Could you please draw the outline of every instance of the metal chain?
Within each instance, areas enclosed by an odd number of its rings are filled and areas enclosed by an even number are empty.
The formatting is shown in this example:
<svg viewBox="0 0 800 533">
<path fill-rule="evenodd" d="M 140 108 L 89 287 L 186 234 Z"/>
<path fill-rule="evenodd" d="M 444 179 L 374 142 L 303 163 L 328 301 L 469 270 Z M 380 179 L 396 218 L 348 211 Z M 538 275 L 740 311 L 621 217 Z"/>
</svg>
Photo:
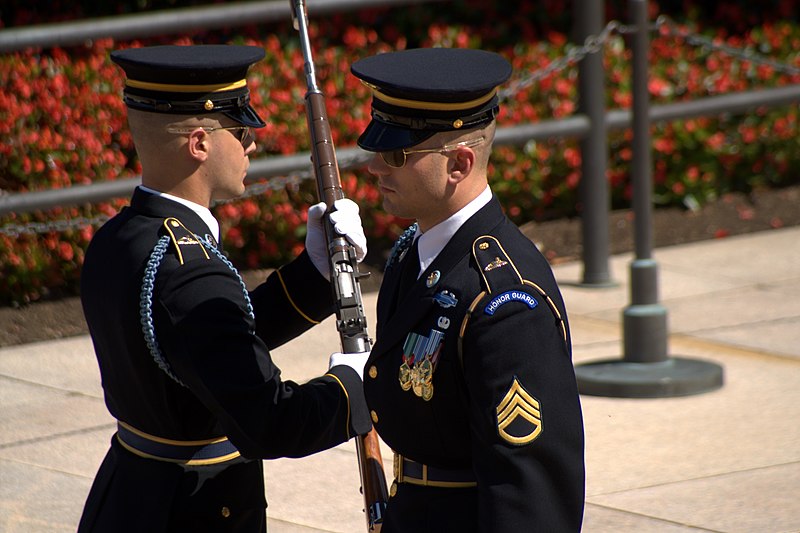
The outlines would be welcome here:
<svg viewBox="0 0 800 533">
<path fill-rule="evenodd" d="M 599 52 L 615 32 L 621 35 L 635 33 L 638 28 L 634 25 L 626 25 L 615 20 L 609 22 L 599 34 L 587 36 L 582 46 L 570 48 L 565 55 L 555 60 L 546 66 L 510 83 L 508 88 L 499 92 L 500 99 L 505 99 L 514 95 L 521 90 L 554 73 L 559 72 L 580 62 L 588 55 Z M 691 46 L 704 47 L 714 51 L 718 51 L 742 60 L 770 66 L 780 72 L 794 75 L 800 73 L 800 67 L 796 67 L 788 63 L 779 61 L 755 52 L 751 46 L 741 49 L 716 42 L 711 38 L 683 29 L 666 15 L 662 15 L 657 18 L 655 24 L 648 25 L 649 31 L 658 31 L 662 28 L 666 28 L 668 34 L 682 39 Z"/>
<path fill-rule="evenodd" d="M 554 73 L 562 71 L 582 61 L 587 55 L 599 52 L 615 33 L 622 35 L 637 32 L 636 26 L 623 24 L 615 20 L 608 22 L 599 34 L 587 36 L 582 46 L 569 48 L 565 55 L 556 59 L 544 67 L 511 82 L 507 88 L 500 91 L 498 95 L 501 100 L 507 99 L 520 91 Z M 771 58 L 755 51 L 751 45 L 741 49 L 717 42 L 698 33 L 683 29 L 674 21 L 664 15 L 660 15 L 654 24 L 648 26 L 650 31 L 659 31 L 664 28 L 667 34 L 681 39 L 690 45 L 724 53 L 740 60 L 769 66 L 780 72 L 792 75 L 800 75 L 800 68 L 789 63 Z M 22 234 L 39 234 L 66 231 L 77 228 L 100 226 L 110 218 L 106 215 L 99 215 L 91 218 L 81 217 L 44 222 L 32 222 L 21 224 L 13 223 L 0 227 L 0 234 L 15 238 Z M 248 186 L 243 194 L 237 198 L 217 203 L 228 203 L 282 189 L 299 187 L 300 183 L 312 177 L 312 172 L 296 172 L 285 177 L 277 177 Z M 350 158 L 349 163 L 354 164 L 365 162 L 371 154 Z"/>
<path fill-rule="evenodd" d="M 587 55 L 599 52 L 615 31 L 621 34 L 635 32 L 635 27 L 624 25 L 617 21 L 610 21 L 598 35 L 589 35 L 582 46 L 568 49 L 566 55 L 556 59 L 543 68 L 536 70 L 521 78 L 511 82 L 508 88 L 503 90 L 498 93 L 500 100 L 505 99 L 516 94 L 521 90 L 552 74 L 563 70 L 583 60 Z"/>
<path fill-rule="evenodd" d="M 800 74 L 800 68 L 785 62 L 779 61 L 759 53 L 753 50 L 752 45 L 742 49 L 716 42 L 711 38 L 700 35 L 681 28 L 678 24 L 665 15 L 657 17 L 655 25 L 656 29 L 666 28 L 669 35 L 675 36 L 685 40 L 687 44 L 694 46 L 707 48 L 713 51 L 718 51 L 741 60 L 745 61 L 769 66 L 780 72 L 793 75 Z"/>
<path fill-rule="evenodd" d="M 53 232 L 64 232 L 73 229 L 83 228 L 89 226 L 99 226 L 106 222 L 110 217 L 107 215 L 99 215 L 91 218 L 83 217 L 78 217 L 70 219 L 62 219 L 43 222 L 30 222 L 22 224 L 12 223 L 0 227 L 0 234 L 15 238 L 23 234 L 41 234 Z"/>
</svg>

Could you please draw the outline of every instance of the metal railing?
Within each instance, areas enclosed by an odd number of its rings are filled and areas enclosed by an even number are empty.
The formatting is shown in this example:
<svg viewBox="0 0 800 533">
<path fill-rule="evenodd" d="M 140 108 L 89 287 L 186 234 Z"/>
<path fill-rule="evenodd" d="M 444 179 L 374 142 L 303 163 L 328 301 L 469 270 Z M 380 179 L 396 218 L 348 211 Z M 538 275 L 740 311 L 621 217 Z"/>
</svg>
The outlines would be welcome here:
<svg viewBox="0 0 800 533">
<path fill-rule="evenodd" d="M 235 27 L 259 23 L 290 20 L 290 6 L 286 0 L 241 2 L 201 7 L 180 8 L 146 13 L 88 19 L 83 21 L 47 24 L 0 30 L 0 54 L 28 48 L 82 45 L 95 39 L 112 37 L 118 40 L 133 39 L 194 31 Z M 443 0 L 314 0 L 310 15 L 317 16 L 367 8 L 417 4 Z"/>
</svg>

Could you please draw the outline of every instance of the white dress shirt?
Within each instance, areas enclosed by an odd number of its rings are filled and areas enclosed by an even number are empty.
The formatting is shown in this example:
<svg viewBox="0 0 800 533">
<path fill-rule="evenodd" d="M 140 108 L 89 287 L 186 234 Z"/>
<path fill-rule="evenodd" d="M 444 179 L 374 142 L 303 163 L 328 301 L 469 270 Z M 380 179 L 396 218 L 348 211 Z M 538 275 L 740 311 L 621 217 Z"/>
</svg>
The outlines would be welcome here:
<svg viewBox="0 0 800 533">
<path fill-rule="evenodd" d="M 220 240 L 220 225 L 209 209 L 201 205 L 179 197 L 166 193 L 161 192 L 142 185 L 138 187 L 146 192 L 177 202 L 193 210 L 205 223 L 209 229 L 209 233 L 218 243 Z"/>
<path fill-rule="evenodd" d="M 418 228 L 414 238 L 419 239 L 418 248 L 420 260 L 420 269 L 418 276 L 426 270 L 457 231 L 468 219 L 488 203 L 492 197 L 492 193 L 488 184 L 484 191 L 460 210 L 448 218 L 423 233 Z"/>
</svg>

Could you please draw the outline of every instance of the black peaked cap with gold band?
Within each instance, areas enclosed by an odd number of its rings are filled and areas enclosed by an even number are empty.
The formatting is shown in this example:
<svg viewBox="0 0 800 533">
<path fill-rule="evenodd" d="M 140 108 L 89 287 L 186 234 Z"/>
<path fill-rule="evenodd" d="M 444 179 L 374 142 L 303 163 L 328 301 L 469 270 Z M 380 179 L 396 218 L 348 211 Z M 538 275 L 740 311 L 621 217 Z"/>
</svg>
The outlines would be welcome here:
<svg viewBox="0 0 800 533">
<path fill-rule="evenodd" d="M 220 113 L 246 126 L 258 128 L 267 125 L 250 105 L 250 95 L 246 81 L 246 75 L 251 65 L 263 59 L 265 52 L 261 47 L 230 45 L 204 45 L 182 46 L 166 45 L 113 51 L 110 58 L 124 70 L 127 78 L 124 93 L 124 101 L 128 107 L 139 110 L 160 113 L 191 115 Z"/>
<path fill-rule="evenodd" d="M 351 72 L 372 90 L 372 120 L 358 140 L 358 145 L 363 149 L 376 152 L 407 148 L 420 143 L 438 132 L 474 128 L 490 122 L 496 117 L 499 107 L 497 94 L 499 87 L 511 76 L 512 68 L 508 61 L 496 53 L 481 50 L 449 48 L 421 48 L 375 55 L 355 62 L 351 67 Z"/>
</svg>

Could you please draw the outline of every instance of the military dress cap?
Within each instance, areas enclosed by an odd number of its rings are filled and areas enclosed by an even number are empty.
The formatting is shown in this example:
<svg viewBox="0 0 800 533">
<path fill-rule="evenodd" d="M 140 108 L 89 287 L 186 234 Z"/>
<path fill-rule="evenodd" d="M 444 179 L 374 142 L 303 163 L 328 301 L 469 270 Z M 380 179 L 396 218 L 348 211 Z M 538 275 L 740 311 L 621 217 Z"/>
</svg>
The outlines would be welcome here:
<svg viewBox="0 0 800 533">
<path fill-rule="evenodd" d="M 250 104 L 250 96 L 246 81 L 246 75 L 250 66 L 263 58 L 265 54 L 263 48 L 252 46 L 224 45 L 209 45 L 177 46 L 169 45 L 126 49 L 112 52 L 111 59 L 124 70 L 127 78 L 124 93 L 124 102 L 131 108 L 151 112 L 190 115 L 221 113 L 244 125 L 258 128 L 266 125 Z"/>
<path fill-rule="evenodd" d="M 481 50 L 446 48 L 421 48 L 375 55 L 355 62 L 350 71 L 372 90 L 372 120 L 358 140 L 358 146 L 369 151 L 385 151 L 406 148 L 418 144 L 438 132 L 472 128 L 491 122 L 497 114 L 499 107 L 497 94 L 499 86 L 511 76 L 512 68 L 508 61 L 496 53 Z"/>
</svg>

